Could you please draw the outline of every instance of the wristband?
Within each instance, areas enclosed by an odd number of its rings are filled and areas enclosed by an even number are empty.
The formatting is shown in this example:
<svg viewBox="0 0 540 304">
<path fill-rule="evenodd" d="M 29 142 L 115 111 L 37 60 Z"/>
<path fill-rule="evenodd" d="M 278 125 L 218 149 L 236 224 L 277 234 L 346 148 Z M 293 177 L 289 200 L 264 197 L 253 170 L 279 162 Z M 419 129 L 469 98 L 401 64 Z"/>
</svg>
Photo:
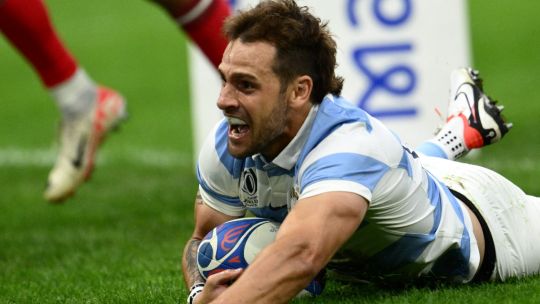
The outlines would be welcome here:
<svg viewBox="0 0 540 304">
<path fill-rule="evenodd" d="M 190 288 L 190 292 L 188 297 L 187 300 L 187 304 L 193 304 L 193 302 L 195 298 L 198 294 L 202 292 L 205 284 L 203 283 L 196 283 Z"/>
</svg>

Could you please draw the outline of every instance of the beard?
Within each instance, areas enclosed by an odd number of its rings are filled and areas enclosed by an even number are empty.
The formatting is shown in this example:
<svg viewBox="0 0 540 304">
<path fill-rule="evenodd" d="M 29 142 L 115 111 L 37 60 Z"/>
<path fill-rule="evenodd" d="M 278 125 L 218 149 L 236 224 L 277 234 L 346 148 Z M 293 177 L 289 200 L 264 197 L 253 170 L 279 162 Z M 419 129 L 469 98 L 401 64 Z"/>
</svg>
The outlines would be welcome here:
<svg viewBox="0 0 540 304">
<path fill-rule="evenodd" d="M 280 96 L 281 101 L 264 120 L 259 122 L 258 126 L 252 126 L 252 143 L 242 151 L 237 151 L 233 154 L 229 146 L 229 153 L 236 158 L 243 158 L 260 153 L 266 157 L 268 156 L 266 152 L 268 152 L 272 158 L 278 155 L 271 155 L 273 151 L 280 142 L 284 140 L 284 133 L 287 126 L 288 112 L 287 104 L 284 97 Z M 289 143 L 287 142 L 281 149 Z"/>
<path fill-rule="evenodd" d="M 274 111 L 265 125 L 260 131 L 257 136 L 253 137 L 256 139 L 253 143 L 253 151 L 258 151 L 255 153 L 260 153 L 267 156 L 265 152 L 271 153 L 272 148 L 281 141 L 284 136 L 284 132 L 286 128 L 287 116 L 287 108 L 279 108 L 278 111 Z"/>
</svg>

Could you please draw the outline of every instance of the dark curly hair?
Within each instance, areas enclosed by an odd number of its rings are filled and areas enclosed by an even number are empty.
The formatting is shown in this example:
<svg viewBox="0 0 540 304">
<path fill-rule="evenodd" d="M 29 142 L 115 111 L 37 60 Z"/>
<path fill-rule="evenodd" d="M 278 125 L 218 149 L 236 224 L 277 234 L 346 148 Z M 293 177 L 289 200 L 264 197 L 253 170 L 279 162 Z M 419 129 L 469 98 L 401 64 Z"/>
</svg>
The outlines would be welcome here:
<svg viewBox="0 0 540 304">
<path fill-rule="evenodd" d="M 316 104 L 320 103 L 328 93 L 340 96 L 343 84 L 343 78 L 335 75 L 336 61 L 336 44 L 327 26 L 327 22 L 323 22 L 309 12 L 307 7 L 299 7 L 294 0 L 264 0 L 252 9 L 242 11 L 226 20 L 224 27 L 224 33 L 231 41 L 238 39 L 245 43 L 265 41 L 276 47 L 277 53 L 273 68 L 273 70 L 280 79 L 282 90 L 297 76 L 306 75 L 310 76 L 314 83 L 311 95 L 311 101 Z"/>
</svg>

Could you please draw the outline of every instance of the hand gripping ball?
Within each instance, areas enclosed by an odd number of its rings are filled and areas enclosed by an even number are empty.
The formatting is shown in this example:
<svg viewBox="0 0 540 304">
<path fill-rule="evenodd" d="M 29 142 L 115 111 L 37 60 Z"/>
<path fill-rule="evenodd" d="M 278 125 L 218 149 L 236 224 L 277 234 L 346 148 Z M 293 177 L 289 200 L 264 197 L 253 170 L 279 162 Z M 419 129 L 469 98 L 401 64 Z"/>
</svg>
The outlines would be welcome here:
<svg viewBox="0 0 540 304">
<path fill-rule="evenodd" d="M 275 240 L 280 224 L 267 219 L 255 217 L 246 217 L 226 222 L 210 231 L 201 242 L 198 249 L 197 260 L 199 271 L 205 279 L 214 274 L 227 269 L 246 268 L 254 259 L 259 252 Z M 323 292 L 324 284 L 324 273 L 320 273 L 303 291 L 299 292 L 299 296 L 308 295 L 318 295 Z"/>
</svg>

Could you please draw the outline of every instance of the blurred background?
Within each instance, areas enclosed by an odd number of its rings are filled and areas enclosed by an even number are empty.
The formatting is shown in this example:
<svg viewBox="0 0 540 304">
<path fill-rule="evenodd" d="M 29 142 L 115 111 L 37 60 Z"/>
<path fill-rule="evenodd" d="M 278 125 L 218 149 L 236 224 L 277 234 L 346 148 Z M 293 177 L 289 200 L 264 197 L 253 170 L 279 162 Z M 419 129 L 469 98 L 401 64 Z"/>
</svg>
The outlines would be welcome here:
<svg viewBox="0 0 540 304">
<path fill-rule="evenodd" d="M 165 302 L 178 302 L 185 294 L 180 273 L 180 259 L 182 248 L 192 229 L 192 204 L 197 185 L 194 172 L 187 51 L 185 36 L 161 9 L 147 1 L 120 0 L 110 1 L 82 1 L 48 0 L 47 5 L 56 27 L 67 46 L 94 79 L 123 93 L 128 101 L 129 120 L 117 132 L 112 134 L 101 150 L 93 178 L 62 206 L 50 206 L 41 198 L 46 178 L 55 158 L 58 110 L 30 67 L 6 41 L 0 38 L 0 302 L 58 302 Z M 540 103 L 538 98 L 540 86 L 540 1 L 507 1 L 475 0 L 468 2 L 473 66 L 481 71 L 486 92 L 506 106 L 504 113 L 515 126 L 502 142 L 467 160 L 497 170 L 530 193 L 540 196 Z"/>
</svg>

